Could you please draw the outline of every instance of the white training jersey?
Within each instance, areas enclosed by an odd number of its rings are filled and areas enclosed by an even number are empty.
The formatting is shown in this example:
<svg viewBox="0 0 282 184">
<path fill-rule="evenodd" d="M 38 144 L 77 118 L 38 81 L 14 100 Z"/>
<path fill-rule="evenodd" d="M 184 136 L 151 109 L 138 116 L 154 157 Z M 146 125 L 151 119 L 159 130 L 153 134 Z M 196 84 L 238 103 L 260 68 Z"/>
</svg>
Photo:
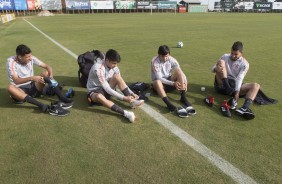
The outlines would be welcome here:
<svg viewBox="0 0 282 184">
<path fill-rule="evenodd" d="M 24 85 L 32 83 L 29 81 L 25 83 L 16 85 L 15 83 L 14 82 L 12 76 L 16 76 L 20 78 L 25 78 L 29 77 L 34 76 L 34 72 L 33 65 L 41 66 L 44 63 L 37 58 L 33 56 L 31 57 L 31 61 L 25 65 L 20 64 L 17 60 L 17 58 L 16 56 L 12 56 L 7 59 L 6 69 L 7 69 L 8 78 L 11 84 L 15 85 L 18 87 Z"/>
<path fill-rule="evenodd" d="M 234 62 L 231 58 L 231 54 L 225 54 L 219 59 L 225 61 L 227 72 L 227 78 L 230 78 L 235 79 L 236 83 L 235 87 L 235 91 L 240 91 L 241 86 L 244 78 L 249 68 L 249 64 L 247 60 L 243 57 L 242 56 Z M 216 64 L 212 67 L 211 71 L 214 72 L 215 72 L 214 70 L 216 66 Z"/>
<path fill-rule="evenodd" d="M 118 67 L 117 66 L 111 69 L 106 66 L 105 60 L 97 59 L 97 63 L 96 63 L 91 67 L 88 78 L 87 85 L 88 92 L 93 91 L 99 90 L 103 88 L 107 93 L 118 98 L 118 99 L 123 100 L 124 95 L 120 94 L 110 87 L 109 82 L 111 78 L 112 78 L 114 74 L 120 74 L 120 71 Z"/>
<path fill-rule="evenodd" d="M 159 57 L 160 56 L 156 56 L 152 59 L 151 66 L 151 79 L 152 81 L 157 80 L 161 80 L 162 83 L 173 86 L 174 85 L 174 81 L 171 81 L 167 79 L 171 76 L 171 74 L 172 70 L 176 70 L 180 69 L 180 67 L 176 59 L 171 56 L 169 56 L 168 60 L 165 62 L 161 61 Z M 184 74 L 184 80 L 186 80 L 186 76 Z"/>
</svg>

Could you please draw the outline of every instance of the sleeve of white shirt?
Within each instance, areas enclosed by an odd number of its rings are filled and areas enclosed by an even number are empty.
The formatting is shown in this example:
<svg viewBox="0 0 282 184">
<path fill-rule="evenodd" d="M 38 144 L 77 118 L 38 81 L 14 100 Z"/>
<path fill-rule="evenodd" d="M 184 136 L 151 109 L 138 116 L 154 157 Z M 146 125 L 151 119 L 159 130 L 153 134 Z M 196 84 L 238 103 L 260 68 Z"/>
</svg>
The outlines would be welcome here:
<svg viewBox="0 0 282 184">
<path fill-rule="evenodd" d="M 34 56 L 32 56 L 32 60 L 33 64 L 40 66 L 41 66 L 43 62 L 36 57 Z"/>
<path fill-rule="evenodd" d="M 235 91 L 240 91 L 241 86 L 243 82 L 243 80 L 245 76 L 248 71 L 249 67 L 249 63 L 245 60 L 243 65 L 240 67 L 240 71 L 238 75 L 235 80 L 235 82 L 236 80 Z"/>
<path fill-rule="evenodd" d="M 161 72 L 162 68 L 161 67 L 157 62 L 153 61 L 152 65 L 153 69 L 153 71 L 157 80 L 159 80 L 164 84 L 165 84 L 173 86 L 174 84 L 174 82 L 166 79 L 167 78 L 164 78 Z"/>
<path fill-rule="evenodd" d="M 13 57 L 11 57 L 7 59 L 7 65 L 6 65 L 8 77 L 9 81 L 14 84 L 12 77 L 13 75 L 17 75 L 14 62 L 15 62 Z"/>
</svg>

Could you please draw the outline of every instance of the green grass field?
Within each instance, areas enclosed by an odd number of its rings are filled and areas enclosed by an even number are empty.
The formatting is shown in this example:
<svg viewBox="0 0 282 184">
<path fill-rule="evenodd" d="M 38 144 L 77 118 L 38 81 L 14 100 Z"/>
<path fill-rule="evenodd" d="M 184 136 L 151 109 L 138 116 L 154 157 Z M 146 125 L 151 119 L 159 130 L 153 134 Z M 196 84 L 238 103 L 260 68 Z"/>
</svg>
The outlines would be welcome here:
<svg viewBox="0 0 282 184">
<path fill-rule="evenodd" d="M 280 14 L 218 14 L 214 13 L 200 14 L 183 14 L 163 13 L 150 15 L 151 14 L 100 14 L 78 15 L 59 15 L 52 17 L 26 17 L 26 19 L 42 31 L 77 55 L 89 50 L 98 49 L 104 51 L 113 48 L 120 52 L 122 60 L 119 65 L 123 78 L 130 83 L 138 81 L 150 83 L 150 61 L 157 53 L 158 45 L 166 44 L 171 47 L 171 53 L 179 62 L 189 79 L 190 84 L 188 97 L 197 111 L 197 116 L 182 119 L 168 112 L 159 98 L 153 94 L 149 97 L 148 105 L 244 173 L 259 183 L 282 183 L 281 153 L 282 149 L 281 102 L 280 87 L 282 81 L 281 42 L 282 19 Z M 86 89 L 80 87 L 77 77 L 78 66 L 75 58 L 71 56 L 41 34 L 20 17 L 6 25 L 0 24 L 0 68 L 1 72 L 0 91 L 0 183 L 235 183 L 235 181 L 158 123 L 141 109 L 134 110 L 137 117 L 136 124 L 131 124 L 124 118 L 102 107 L 89 107 L 86 101 Z M 57 80 L 65 85 L 65 90 L 72 86 L 75 90 L 74 105 L 69 116 L 61 118 L 42 113 L 31 104 L 17 105 L 12 103 L 6 91 L 8 81 L 6 71 L 6 59 L 15 53 L 16 46 L 22 43 L 29 45 L 34 55 L 52 66 Z M 213 74 L 209 72 L 211 67 L 222 54 L 228 53 L 233 42 L 239 40 L 244 43 L 244 55 L 248 60 L 251 67 L 244 82 L 258 82 L 267 95 L 278 100 L 279 104 L 266 106 L 251 105 L 256 116 L 254 120 L 246 121 L 234 115 L 230 118 L 223 117 L 219 110 L 220 103 L 229 97 L 217 95 L 213 89 Z M 215 95 L 216 103 L 213 108 L 206 107 L 202 99 L 209 94 Z M 179 98 L 177 93 L 173 93 L 168 95 L 176 105 Z M 40 101 L 48 103 L 57 98 L 45 97 Z M 179 40 L 185 44 L 181 49 L 175 47 Z M 115 101 L 124 108 L 130 109 L 126 103 Z M 206 86 L 206 92 L 199 91 L 201 86 Z M 241 98 L 239 106 L 244 102 Z"/>
</svg>

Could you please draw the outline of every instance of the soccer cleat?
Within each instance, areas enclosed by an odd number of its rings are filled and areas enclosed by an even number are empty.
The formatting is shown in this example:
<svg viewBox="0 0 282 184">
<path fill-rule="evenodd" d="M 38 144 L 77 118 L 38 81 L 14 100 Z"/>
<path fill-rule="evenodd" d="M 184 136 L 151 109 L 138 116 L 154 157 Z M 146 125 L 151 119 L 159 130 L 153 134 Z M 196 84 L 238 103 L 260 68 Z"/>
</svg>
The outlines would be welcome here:
<svg viewBox="0 0 282 184">
<path fill-rule="evenodd" d="M 69 111 L 62 108 L 59 104 L 54 104 L 56 105 L 51 105 L 51 106 L 49 110 L 49 114 L 56 116 L 60 116 L 61 117 L 65 116 L 69 114 Z"/>
<path fill-rule="evenodd" d="M 134 109 L 144 104 L 144 100 L 134 100 L 134 101 L 130 103 L 132 109 L 133 108 Z"/>
<path fill-rule="evenodd" d="M 191 106 L 187 106 L 189 107 L 185 107 L 187 108 L 185 109 L 188 115 L 196 115 L 196 110 Z"/>
<path fill-rule="evenodd" d="M 240 107 L 242 108 L 240 108 L 235 111 L 237 115 L 241 116 L 246 119 L 248 120 L 256 118 L 255 117 L 254 113 L 250 110 L 252 109 L 246 108 Z"/>
<path fill-rule="evenodd" d="M 124 115 L 130 122 L 134 123 L 135 119 L 135 116 L 133 112 L 124 110 Z"/>
<path fill-rule="evenodd" d="M 235 108 L 236 110 L 237 104 L 237 103 L 235 99 L 236 98 L 232 98 L 228 100 L 227 104 L 229 105 L 230 109 L 234 110 Z"/>
<path fill-rule="evenodd" d="M 182 107 L 177 107 L 176 110 L 177 115 L 182 118 L 188 117 L 188 114 L 186 110 Z"/>
<path fill-rule="evenodd" d="M 54 79 L 49 80 L 51 81 L 51 87 L 55 88 L 58 84 L 58 82 Z"/>
<path fill-rule="evenodd" d="M 68 109 L 72 107 L 73 106 L 73 102 L 68 103 L 60 101 L 54 101 L 56 102 L 52 102 L 51 105 L 58 105 L 62 108 L 64 109 Z"/>
<path fill-rule="evenodd" d="M 204 101 L 208 106 L 212 107 L 214 103 L 214 97 L 210 96 L 206 98 L 205 97 Z"/>
<path fill-rule="evenodd" d="M 221 111 L 223 116 L 230 117 L 231 117 L 231 113 L 229 109 L 230 108 L 226 101 L 227 100 L 224 100 L 220 108 Z"/>
</svg>

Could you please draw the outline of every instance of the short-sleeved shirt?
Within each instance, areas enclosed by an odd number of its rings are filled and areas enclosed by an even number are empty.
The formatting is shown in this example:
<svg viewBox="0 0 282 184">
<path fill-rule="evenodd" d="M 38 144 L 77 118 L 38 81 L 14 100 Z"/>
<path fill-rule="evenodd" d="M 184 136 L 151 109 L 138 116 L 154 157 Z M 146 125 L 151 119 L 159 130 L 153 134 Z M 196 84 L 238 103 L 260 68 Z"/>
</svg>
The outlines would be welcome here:
<svg viewBox="0 0 282 184">
<path fill-rule="evenodd" d="M 173 69 L 174 70 L 176 70 L 180 69 L 179 63 L 178 63 L 176 59 L 171 56 L 169 56 L 167 61 L 165 62 L 161 61 L 159 56 L 155 56 L 152 60 L 151 65 L 151 79 L 152 81 L 157 80 L 161 80 L 162 83 L 165 84 L 173 86 L 174 82 L 175 81 L 167 80 L 171 77 Z M 187 81 L 185 74 L 183 79 Z"/>
<path fill-rule="evenodd" d="M 17 57 L 16 56 L 12 56 L 7 59 L 6 70 L 7 68 L 8 78 L 11 84 L 15 85 L 18 87 L 21 86 L 26 85 L 31 83 L 31 81 L 28 81 L 28 82 L 16 85 L 15 82 L 13 80 L 12 76 L 15 75 L 20 78 L 25 78 L 29 77 L 34 76 L 34 70 L 33 66 L 35 65 L 40 66 L 44 63 L 37 58 L 33 56 L 31 57 L 31 61 L 25 65 L 22 64 L 17 61 Z"/>
<path fill-rule="evenodd" d="M 245 76 L 248 71 L 249 67 L 249 63 L 248 62 L 245 58 L 241 56 L 240 58 L 235 61 L 234 62 L 231 58 L 231 54 L 225 54 L 219 59 L 225 61 L 227 72 L 227 78 L 234 79 L 236 83 L 235 86 L 235 91 L 240 91 L 241 86 L 243 82 L 243 80 Z M 216 63 L 212 68 L 212 71 L 213 73 L 216 66 Z"/>
<path fill-rule="evenodd" d="M 105 60 L 97 59 L 97 63 L 94 64 L 91 68 L 89 74 L 87 85 L 88 92 L 97 91 L 97 92 L 102 90 L 100 89 L 104 89 L 109 95 L 114 96 L 121 100 L 122 100 L 124 96 L 116 91 L 110 87 L 109 82 L 113 75 L 118 74 L 119 76 L 120 72 L 120 71 L 118 67 L 117 66 L 111 69 L 106 66 Z"/>
</svg>

